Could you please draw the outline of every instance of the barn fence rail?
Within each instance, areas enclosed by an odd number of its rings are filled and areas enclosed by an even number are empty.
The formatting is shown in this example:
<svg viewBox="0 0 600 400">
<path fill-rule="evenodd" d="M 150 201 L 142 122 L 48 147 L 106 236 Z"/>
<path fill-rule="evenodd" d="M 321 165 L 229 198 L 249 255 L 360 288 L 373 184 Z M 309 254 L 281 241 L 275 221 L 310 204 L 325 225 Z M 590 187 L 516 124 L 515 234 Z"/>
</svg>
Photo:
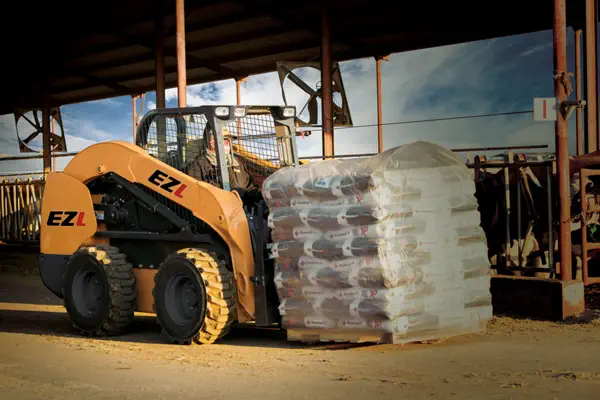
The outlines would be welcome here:
<svg viewBox="0 0 600 400">
<path fill-rule="evenodd" d="M 0 176 L 0 239 L 1 243 L 16 244 L 39 243 L 39 239 L 41 222 L 41 206 L 44 182 L 38 175 L 29 176 L 19 175 L 15 177 Z"/>
</svg>

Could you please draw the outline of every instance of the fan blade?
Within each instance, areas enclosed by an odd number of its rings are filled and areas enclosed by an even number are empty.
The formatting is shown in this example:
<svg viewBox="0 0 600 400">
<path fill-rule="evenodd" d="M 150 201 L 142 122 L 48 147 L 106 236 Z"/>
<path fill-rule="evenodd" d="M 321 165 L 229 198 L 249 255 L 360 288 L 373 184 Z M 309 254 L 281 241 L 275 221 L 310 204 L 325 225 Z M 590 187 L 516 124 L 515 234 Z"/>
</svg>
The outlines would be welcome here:
<svg viewBox="0 0 600 400">
<path fill-rule="evenodd" d="M 41 127 L 38 116 L 36 110 L 34 110 L 33 113 L 34 118 L 36 123 L 35 126 L 36 129 L 40 129 Z"/>
<path fill-rule="evenodd" d="M 27 144 L 41 133 L 41 131 L 34 131 L 33 133 L 29 135 L 26 139 L 23 140 L 23 143 Z"/>
<path fill-rule="evenodd" d="M 307 84 L 300 78 L 290 69 L 286 66 L 281 66 L 281 67 L 286 74 L 287 77 L 301 89 L 305 92 L 311 96 L 315 94 L 315 91 Z"/>
<path fill-rule="evenodd" d="M 309 123 L 312 124 L 317 124 L 318 122 L 318 103 L 316 97 L 313 97 L 309 102 Z"/>
</svg>

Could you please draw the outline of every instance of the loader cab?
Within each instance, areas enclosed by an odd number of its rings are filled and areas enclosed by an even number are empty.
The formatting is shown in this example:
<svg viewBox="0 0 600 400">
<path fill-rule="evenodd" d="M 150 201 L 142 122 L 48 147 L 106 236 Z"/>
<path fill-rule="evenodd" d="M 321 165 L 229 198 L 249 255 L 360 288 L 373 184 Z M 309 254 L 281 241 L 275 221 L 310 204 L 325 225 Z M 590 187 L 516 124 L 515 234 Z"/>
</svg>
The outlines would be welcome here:
<svg viewBox="0 0 600 400">
<path fill-rule="evenodd" d="M 234 156 L 243 162 L 253 180 L 260 189 L 264 180 L 279 168 L 299 165 L 295 141 L 296 131 L 295 107 L 269 106 L 203 106 L 190 108 L 156 109 L 145 115 L 138 126 L 136 137 L 136 144 L 161 161 L 185 173 L 189 172 L 195 161 L 205 156 L 211 136 L 215 139 L 215 149 L 216 169 L 215 176 L 195 177 L 200 180 L 207 181 L 224 190 L 230 190 L 230 178 L 228 172 L 223 133 L 228 131 L 231 135 L 231 149 Z"/>
</svg>

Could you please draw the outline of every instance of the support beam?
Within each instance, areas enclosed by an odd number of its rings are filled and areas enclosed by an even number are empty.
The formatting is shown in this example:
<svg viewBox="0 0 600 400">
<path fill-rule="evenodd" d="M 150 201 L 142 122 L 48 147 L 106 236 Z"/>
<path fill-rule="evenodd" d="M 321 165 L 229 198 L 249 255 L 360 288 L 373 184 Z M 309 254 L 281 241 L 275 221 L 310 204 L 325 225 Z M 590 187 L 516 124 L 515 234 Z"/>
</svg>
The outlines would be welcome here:
<svg viewBox="0 0 600 400">
<path fill-rule="evenodd" d="M 156 12 L 154 24 L 155 40 L 155 80 L 156 102 L 157 108 L 165 108 L 165 86 L 164 43 L 164 18 L 160 7 L 162 3 L 159 1 L 155 1 Z"/>
<path fill-rule="evenodd" d="M 581 70 L 581 46 L 582 30 L 578 29 L 575 33 L 575 65 L 576 73 L 575 71 L 576 87 L 576 101 L 582 100 Z M 579 106 L 576 110 L 576 131 L 577 155 L 581 155 L 584 154 L 583 128 L 582 123 L 582 110 Z"/>
<path fill-rule="evenodd" d="M 240 78 L 236 79 L 236 92 L 237 106 L 241 105 L 241 84 L 247 80 L 247 77 L 242 77 L 244 78 Z M 241 120 L 239 119 L 238 118 L 237 125 L 238 144 L 241 144 L 242 129 L 241 124 Z"/>
<path fill-rule="evenodd" d="M 55 154 L 52 154 L 52 171 L 56 171 L 57 169 L 56 163 L 57 159 Z M 55 134 L 56 134 L 56 123 L 55 125 L 56 120 L 53 118 L 52 117 L 51 124 L 51 132 Z"/>
<path fill-rule="evenodd" d="M 133 137 L 133 142 L 135 145 L 136 141 L 137 123 L 137 96 L 132 96 L 132 117 Z"/>
<path fill-rule="evenodd" d="M 594 73 L 595 71 L 594 77 L 597 78 L 599 70 L 598 63 L 598 38 L 597 23 L 599 19 L 598 0 L 595 0 L 594 17 L 594 21 L 593 25 L 594 31 L 594 58 L 595 66 Z M 600 108 L 599 93 L 598 86 L 596 80 L 594 86 L 595 91 L 596 107 L 594 110 L 594 116 L 596 119 L 596 127 L 598 134 L 598 146 L 600 149 L 600 124 L 598 120 L 598 116 L 600 113 Z"/>
<path fill-rule="evenodd" d="M 165 86 L 164 43 L 164 19 L 161 0 L 155 0 L 155 24 L 154 28 L 155 38 L 155 80 L 156 102 L 156 107 L 160 109 L 166 107 L 165 96 Z M 159 116 L 156 121 L 157 131 L 157 137 L 158 153 L 159 157 L 167 154 L 166 131 L 166 125 L 163 117 Z"/>
<path fill-rule="evenodd" d="M 178 96 L 178 103 L 179 107 L 187 107 L 186 84 L 187 79 L 186 74 L 186 67 L 185 22 L 185 15 L 184 0 L 176 0 L 176 35 L 177 57 Z"/>
<path fill-rule="evenodd" d="M 377 56 L 376 59 L 376 73 L 377 95 L 377 109 L 378 131 L 378 151 L 379 153 L 383 152 L 383 136 L 382 103 L 382 99 L 381 68 L 381 64 L 383 60 L 388 61 L 390 56 Z"/>
<path fill-rule="evenodd" d="M 597 116 L 598 112 L 597 97 L 597 82 L 596 41 L 595 0 L 586 0 L 585 5 L 585 62 L 585 77 L 586 85 L 585 89 L 586 109 L 586 123 L 587 151 L 592 152 L 598 150 L 598 135 Z"/>
<path fill-rule="evenodd" d="M 334 142 L 333 119 L 332 64 L 332 56 L 331 41 L 329 25 L 329 7 L 328 0 L 323 1 L 321 28 L 321 73 L 322 107 L 322 129 L 323 157 L 334 156 Z"/>
<path fill-rule="evenodd" d="M 571 259 L 570 203 L 570 177 L 567 121 L 559 107 L 555 127 L 556 135 L 557 169 L 560 204 L 560 237 L 559 242 L 561 279 L 565 281 L 572 280 Z M 553 59 L 555 75 L 554 86 L 555 96 L 561 106 L 567 99 L 567 95 L 564 80 L 569 79 L 567 73 L 566 30 L 566 0 L 554 0 L 554 26 L 553 33 L 554 37 L 553 44 L 554 55 Z"/>
<path fill-rule="evenodd" d="M 50 123 L 50 106 L 48 100 L 45 100 L 42 111 L 42 117 L 43 139 L 43 171 L 45 179 L 51 171 L 51 154 L 50 131 L 51 128 Z"/>
<path fill-rule="evenodd" d="M 236 93 L 237 105 L 241 105 L 241 84 L 246 81 L 247 81 L 247 77 L 242 77 L 244 78 L 237 78 L 236 81 Z"/>
</svg>

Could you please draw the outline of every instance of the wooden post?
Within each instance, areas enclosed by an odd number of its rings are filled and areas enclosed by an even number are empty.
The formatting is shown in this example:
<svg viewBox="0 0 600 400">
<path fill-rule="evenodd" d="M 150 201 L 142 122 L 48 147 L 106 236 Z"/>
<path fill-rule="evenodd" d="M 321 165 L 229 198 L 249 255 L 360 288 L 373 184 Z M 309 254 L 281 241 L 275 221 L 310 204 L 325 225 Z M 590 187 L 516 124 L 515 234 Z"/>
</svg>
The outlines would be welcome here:
<svg viewBox="0 0 600 400">
<path fill-rule="evenodd" d="M 133 144 L 137 143 L 136 142 L 137 122 L 137 96 L 133 95 L 135 96 L 131 96 L 132 98 L 132 117 L 133 137 Z"/>
<path fill-rule="evenodd" d="M 185 15 L 184 0 L 176 0 L 176 34 L 177 56 L 177 66 L 178 88 L 178 105 L 182 108 L 187 106 L 186 91 L 186 54 L 185 31 Z"/>
<path fill-rule="evenodd" d="M 586 85 L 585 89 L 586 109 L 586 126 L 587 148 L 587 152 L 593 152 L 598 149 L 597 116 L 598 112 L 597 97 L 597 90 L 596 86 L 597 78 L 596 45 L 596 41 L 595 0 L 586 0 L 585 5 L 586 20 L 585 27 L 585 76 Z"/>
<path fill-rule="evenodd" d="M 378 151 L 379 153 L 383 152 L 383 145 L 382 106 L 382 98 L 381 67 L 381 61 L 389 61 L 389 56 L 385 56 L 381 57 L 376 57 L 376 73 L 377 95 L 377 108 L 378 130 Z"/>
<path fill-rule="evenodd" d="M 154 23 L 155 45 L 155 78 L 156 108 L 161 109 L 166 107 L 165 94 L 165 78 L 164 55 L 164 20 L 161 0 L 155 0 L 155 19 Z M 165 120 L 161 115 L 156 119 L 157 135 L 157 154 L 159 159 L 166 157 L 167 151 L 166 128 Z"/>
<path fill-rule="evenodd" d="M 323 157 L 334 156 L 334 140 L 333 117 L 332 64 L 332 54 L 330 33 L 329 24 L 329 7 L 328 0 L 324 0 L 322 9 L 321 40 L 321 68 L 322 112 L 322 127 Z"/>
<path fill-rule="evenodd" d="M 52 161 L 52 171 L 56 171 L 57 169 L 56 163 L 57 159 L 58 158 L 54 155 L 53 154 Z M 52 125 L 51 130 L 52 133 L 56 134 L 55 126 L 55 118 L 52 118 L 51 125 Z"/>
<path fill-rule="evenodd" d="M 241 105 L 241 84 L 247 80 L 247 76 L 243 78 L 237 78 L 236 81 L 236 90 L 237 106 Z M 242 133 L 241 120 L 239 119 L 238 118 L 237 125 L 238 144 L 241 144 L 241 137 Z"/>
<path fill-rule="evenodd" d="M 42 113 L 43 141 L 43 168 L 44 178 L 46 178 L 51 171 L 51 155 L 50 132 L 50 107 L 47 99 L 44 102 Z"/>
<path fill-rule="evenodd" d="M 575 74 L 576 84 L 576 100 L 578 101 L 582 100 L 581 70 L 581 44 L 582 30 L 580 29 L 575 32 L 575 66 L 576 70 Z M 584 154 L 583 132 L 582 121 L 582 110 L 579 106 L 576 110 L 576 135 L 577 151 L 577 155 L 581 155 Z"/>
<path fill-rule="evenodd" d="M 164 57 L 164 18 L 162 14 L 162 9 L 160 8 L 161 2 L 156 0 L 155 21 L 154 29 L 155 37 L 155 76 L 156 104 L 157 108 L 165 108 L 165 80 Z"/>
<path fill-rule="evenodd" d="M 565 281 L 572 280 L 571 265 L 571 242 L 570 219 L 570 172 L 568 138 L 568 122 L 560 110 L 557 114 L 557 120 L 555 124 L 557 160 L 557 171 L 560 201 L 560 250 L 561 280 Z M 555 75 L 554 86 L 555 96 L 560 106 L 567 100 L 566 88 L 563 83 L 563 74 L 567 75 L 566 29 L 566 0 L 554 0 L 554 27 L 553 32 L 554 38 L 553 42 L 554 54 L 553 58 Z"/>
</svg>

